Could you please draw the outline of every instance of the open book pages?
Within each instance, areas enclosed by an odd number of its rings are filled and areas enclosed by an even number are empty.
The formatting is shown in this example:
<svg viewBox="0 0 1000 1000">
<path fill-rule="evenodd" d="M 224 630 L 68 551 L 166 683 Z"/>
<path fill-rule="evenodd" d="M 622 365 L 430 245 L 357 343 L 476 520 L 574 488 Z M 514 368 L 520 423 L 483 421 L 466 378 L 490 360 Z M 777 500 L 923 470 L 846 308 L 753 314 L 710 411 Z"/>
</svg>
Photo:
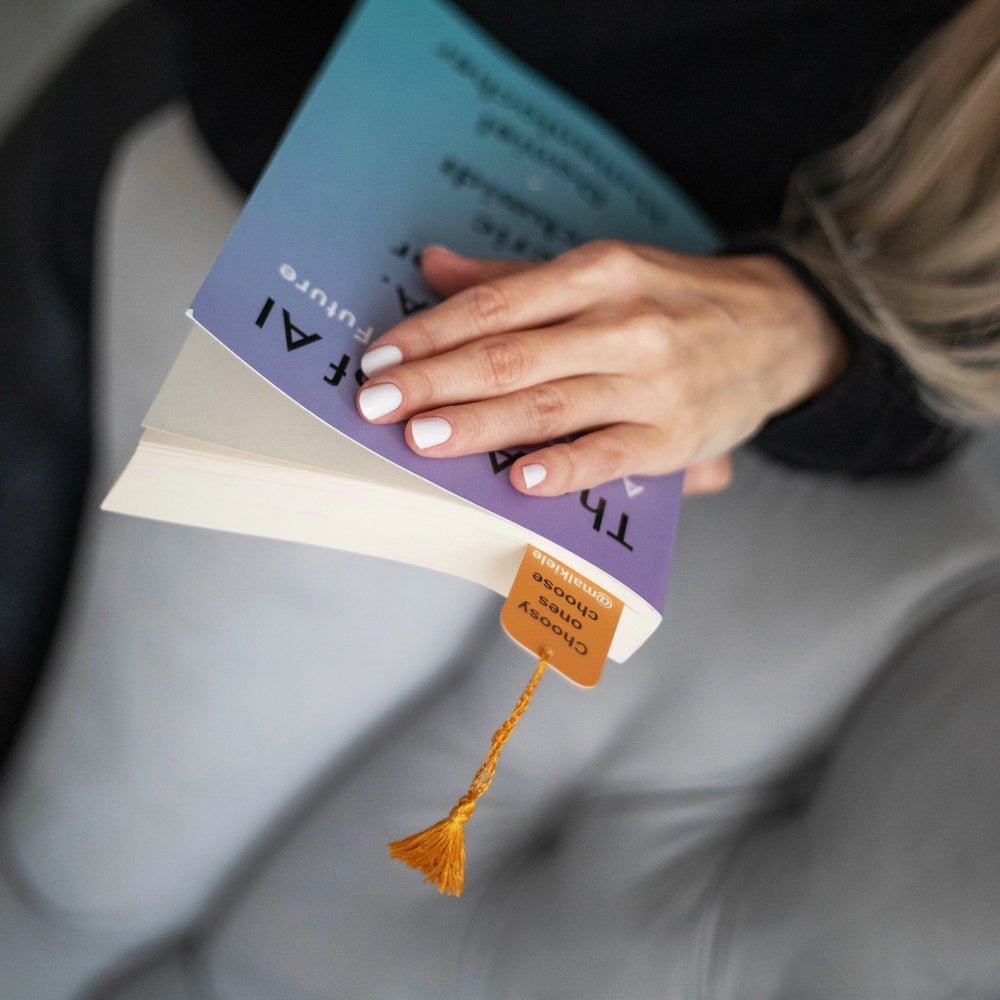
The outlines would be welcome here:
<svg viewBox="0 0 1000 1000">
<path fill-rule="evenodd" d="M 278 391 L 202 329 L 194 327 L 148 414 L 137 450 L 102 505 L 105 510 L 200 527 L 308 543 L 412 563 L 474 581 L 506 595 L 528 544 L 537 545 L 623 601 L 625 608 L 609 655 L 618 662 L 627 658 L 656 629 L 661 613 L 619 581 L 553 542 L 453 494 L 385 460 L 329 426 Z"/>
</svg>

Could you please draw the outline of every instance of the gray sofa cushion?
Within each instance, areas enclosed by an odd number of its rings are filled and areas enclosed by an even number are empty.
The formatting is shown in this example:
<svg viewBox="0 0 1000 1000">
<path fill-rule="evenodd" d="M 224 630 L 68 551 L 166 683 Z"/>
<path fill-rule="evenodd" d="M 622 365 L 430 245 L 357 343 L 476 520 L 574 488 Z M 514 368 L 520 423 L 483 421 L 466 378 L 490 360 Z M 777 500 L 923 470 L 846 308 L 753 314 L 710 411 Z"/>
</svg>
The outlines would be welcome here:
<svg viewBox="0 0 1000 1000">
<path fill-rule="evenodd" d="M 951 463 L 918 480 L 859 484 L 779 468 L 752 454 L 739 455 L 733 489 L 686 506 L 664 624 L 644 649 L 586 694 L 548 677 L 501 759 L 500 773 L 469 827 L 468 895 L 444 900 L 385 855 L 385 843 L 437 819 L 463 789 L 533 666 L 499 632 L 496 597 L 456 580 L 358 557 L 96 515 L 96 501 L 134 441 L 139 418 L 183 334 L 183 310 L 234 209 L 232 196 L 197 151 L 185 116 L 171 113 L 137 138 L 112 199 L 107 262 L 109 305 L 101 345 L 100 466 L 87 512 L 85 549 L 44 699 L 14 762 L 0 808 L 6 870 L 22 894 L 0 917 L 17 921 L 17 904 L 92 947 L 55 949 L 47 969 L 11 935 L 0 934 L 0 966 L 31 1000 L 72 995 L 68 986 L 165 937 L 188 935 L 131 993 L 99 975 L 94 994 L 155 995 L 232 996 L 469 996 L 507 981 L 511 996 L 562 996 L 571 972 L 576 995 L 643 996 L 641 990 L 687 989 L 707 893 L 728 850 L 759 816 L 783 804 L 903 643 L 981 582 L 995 579 L 1000 558 L 997 440 L 983 436 Z M 635 968 L 634 993 L 615 993 L 617 974 Z"/>
</svg>

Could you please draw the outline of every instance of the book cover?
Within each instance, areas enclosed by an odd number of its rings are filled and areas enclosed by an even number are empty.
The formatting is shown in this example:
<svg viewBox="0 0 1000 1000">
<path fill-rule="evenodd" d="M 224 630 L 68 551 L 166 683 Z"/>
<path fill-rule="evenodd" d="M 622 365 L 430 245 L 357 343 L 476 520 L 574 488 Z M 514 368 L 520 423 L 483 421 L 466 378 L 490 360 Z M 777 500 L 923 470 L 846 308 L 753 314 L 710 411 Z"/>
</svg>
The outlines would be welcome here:
<svg viewBox="0 0 1000 1000">
<path fill-rule="evenodd" d="M 430 0 L 364 0 L 351 15 L 192 305 L 192 318 L 293 401 L 374 453 L 468 501 L 539 534 L 621 581 L 658 611 L 662 608 L 680 503 L 681 475 L 612 481 L 595 489 L 556 498 L 529 498 L 511 487 L 505 470 L 525 448 L 452 459 L 426 459 L 407 448 L 401 425 L 371 426 L 356 413 L 355 397 L 362 380 L 358 361 L 368 343 L 406 317 L 435 303 L 418 269 L 420 248 L 435 242 L 472 256 L 544 260 L 586 240 L 611 237 L 693 252 L 709 252 L 716 240 L 709 224 L 674 186 L 606 124 L 510 54 L 450 5 Z"/>
</svg>

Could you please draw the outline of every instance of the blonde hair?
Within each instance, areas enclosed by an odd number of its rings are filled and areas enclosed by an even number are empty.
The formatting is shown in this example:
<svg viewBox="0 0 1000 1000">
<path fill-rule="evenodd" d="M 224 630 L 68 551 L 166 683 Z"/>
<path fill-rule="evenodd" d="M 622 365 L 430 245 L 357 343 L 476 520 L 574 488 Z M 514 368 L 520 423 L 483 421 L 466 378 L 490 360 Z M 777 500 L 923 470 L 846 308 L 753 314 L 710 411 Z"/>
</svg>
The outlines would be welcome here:
<svg viewBox="0 0 1000 1000">
<path fill-rule="evenodd" d="M 861 326 L 893 348 L 916 375 L 934 409 L 963 422 L 990 422 L 1000 419 L 1000 0 L 974 0 L 914 54 L 891 85 L 886 100 L 869 125 L 845 144 L 804 167 L 793 180 L 784 217 L 786 247 L 819 277 Z"/>
</svg>

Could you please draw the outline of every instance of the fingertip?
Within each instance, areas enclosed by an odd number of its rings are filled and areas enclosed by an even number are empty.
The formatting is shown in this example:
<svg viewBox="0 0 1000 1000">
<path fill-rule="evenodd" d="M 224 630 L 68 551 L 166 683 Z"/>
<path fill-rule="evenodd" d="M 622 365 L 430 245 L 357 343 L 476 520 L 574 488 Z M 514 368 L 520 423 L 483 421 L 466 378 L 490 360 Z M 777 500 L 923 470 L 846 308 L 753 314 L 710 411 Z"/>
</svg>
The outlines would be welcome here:
<svg viewBox="0 0 1000 1000">
<path fill-rule="evenodd" d="M 369 378 L 382 371 L 402 363 L 403 357 L 401 350 L 393 344 L 382 344 L 372 348 L 363 355 L 360 362 L 363 373 Z"/>
<path fill-rule="evenodd" d="M 510 477 L 512 485 L 522 493 L 535 496 L 558 496 L 565 492 L 558 455 L 551 455 L 551 449 L 546 449 L 542 452 L 536 452 L 521 461 L 511 470 Z"/>
<path fill-rule="evenodd" d="M 390 383 L 380 383 L 373 386 L 369 385 L 361 389 L 357 397 L 357 405 L 361 414 L 367 421 L 372 422 L 380 419 L 395 411 L 402 404 L 402 394 L 396 386 Z"/>
<path fill-rule="evenodd" d="M 529 495 L 555 497 L 587 487 L 580 487 L 578 463 L 574 460 L 573 445 L 565 442 L 538 449 L 521 459 L 511 471 L 511 481 L 516 488 Z"/>
<path fill-rule="evenodd" d="M 425 263 L 429 255 L 443 260 L 452 259 L 465 259 L 460 254 L 441 244 L 431 244 L 424 248 L 421 254 L 421 258 Z"/>
<path fill-rule="evenodd" d="M 733 478 L 733 471 L 731 455 L 726 453 L 692 466 L 685 470 L 683 489 L 684 495 L 694 495 L 720 492 L 729 487 Z"/>
<path fill-rule="evenodd" d="M 447 297 L 472 286 L 493 279 L 498 279 L 524 271 L 539 265 L 535 262 L 501 259 L 486 259 L 466 256 L 439 245 L 432 245 L 423 250 L 421 256 L 424 278 L 435 293 Z"/>
<path fill-rule="evenodd" d="M 451 423 L 442 417 L 419 417 L 410 421 L 408 429 L 410 438 L 417 450 L 422 451 L 436 447 L 446 442 L 451 438 L 452 432 Z"/>
<path fill-rule="evenodd" d="M 520 467 L 518 471 L 522 479 L 525 490 L 531 490 L 544 482 L 547 477 L 547 469 L 542 463 L 526 463 Z"/>
<path fill-rule="evenodd" d="M 443 246 L 433 245 L 425 248 L 420 255 L 425 279 L 436 293 L 447 296 L 479 280 L 476 262 L 471 258 L 465 257 Z"/>
</svg>

